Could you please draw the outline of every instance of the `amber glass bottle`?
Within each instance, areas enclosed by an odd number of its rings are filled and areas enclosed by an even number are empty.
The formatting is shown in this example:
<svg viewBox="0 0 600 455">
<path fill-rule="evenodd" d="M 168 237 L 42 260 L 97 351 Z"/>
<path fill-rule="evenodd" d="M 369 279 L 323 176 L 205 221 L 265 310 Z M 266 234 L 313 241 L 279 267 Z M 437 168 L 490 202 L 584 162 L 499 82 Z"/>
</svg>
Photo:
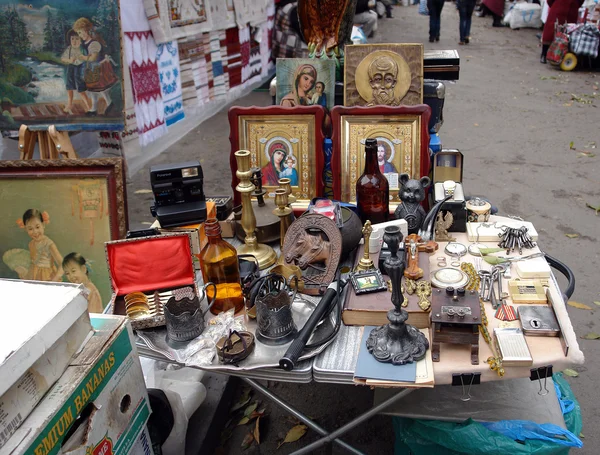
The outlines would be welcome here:
<svg viewBox="0 0 600 455">
<path fill-rule="evenodd" d="M 365 165 L 363 173 L 356 182 L 356 193 L 358 212 L 360 219 L 364 223 L 368 220 L 375 224 L 388 221 L 389 215 L 389 185 L 387 180 L 380 170 L 377 157 L 378 147 L 376 139 L 367 139 L 365 145 Z"/>
<path fill-rule="evenodd" d="M 244 300 L 240 280 L 238 257 L 236 249 L 221 237 L 221 228 L 217 219 L 212 218 L 206 221 L 204 225 L 207 243 L 201 252 L 202 270 L 204 282 L 212 282 L 216 284 L 217 290 L 217 296 L 214 304 L 211 308 L 211 312 L 215 315 L 235 307 L 236 313 L 244 308 Z M 206 290 L 209 301 L 213 298 L 214 288 L 210 285 Z"/>
</svg>

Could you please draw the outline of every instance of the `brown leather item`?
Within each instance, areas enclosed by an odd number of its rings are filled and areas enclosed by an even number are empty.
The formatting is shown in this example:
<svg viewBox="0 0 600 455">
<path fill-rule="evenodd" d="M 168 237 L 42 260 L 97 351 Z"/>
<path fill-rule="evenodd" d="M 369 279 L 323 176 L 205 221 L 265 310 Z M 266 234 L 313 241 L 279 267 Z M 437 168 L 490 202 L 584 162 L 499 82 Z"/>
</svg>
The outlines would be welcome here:
<svg viewBox="0 0 600 455">
<path fill-rule="evenodd" d="M 221 362 L 228 364 L 236 364 L 249 356 L 255 348 L 255 337 L 251 332 L 245 331 L 231 331 L 229 335 L 221 338 L 216 344 L 217 354 Z"/>
</svg>

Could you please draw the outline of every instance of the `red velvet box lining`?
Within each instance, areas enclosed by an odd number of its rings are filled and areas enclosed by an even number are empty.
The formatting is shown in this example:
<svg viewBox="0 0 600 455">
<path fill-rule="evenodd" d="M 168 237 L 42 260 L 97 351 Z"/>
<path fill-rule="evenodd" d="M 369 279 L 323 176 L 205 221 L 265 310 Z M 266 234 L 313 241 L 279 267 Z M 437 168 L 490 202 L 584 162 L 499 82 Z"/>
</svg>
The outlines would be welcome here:
<svg viewBox="0 0 600 455">
<path fill-rule="evenodd" d="M 195 275 L 191 252 L 189 234 L 161 236 L 106 243 L 108 261 L 113 288 L 117 296 L 137 291 L 143 292 L 192 285 L 195 279 Z"/>
</svg>

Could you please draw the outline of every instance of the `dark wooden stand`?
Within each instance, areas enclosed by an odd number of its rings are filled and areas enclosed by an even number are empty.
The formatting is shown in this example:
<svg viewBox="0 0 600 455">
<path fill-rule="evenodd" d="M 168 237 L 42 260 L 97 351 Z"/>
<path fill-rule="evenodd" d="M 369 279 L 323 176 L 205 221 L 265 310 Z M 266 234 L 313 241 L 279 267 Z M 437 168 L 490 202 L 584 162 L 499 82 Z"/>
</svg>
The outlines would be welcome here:
<svg viewBox="0 0 600 455">
<path fill-rule="evenodd" d="M 456 290 L 452 296 L 447 290 L 434 289 L 432 293 L 432 302 L 431 317 L 433 329 L 432 344 L 432 359 L 435 363 L 440 361 L 440 343 L 465 344 L 471 346 L 471 362 L 474 366 L 479 364 L 479 325 L 481 321 L 481 308 L 479 302 L 479 297 L 476 292 L 472 294 L 467 291 L 464 296 L 457 295 Z M 461 310 L 465 312 L 464 317 L 459 314 Z"/>
</svg>

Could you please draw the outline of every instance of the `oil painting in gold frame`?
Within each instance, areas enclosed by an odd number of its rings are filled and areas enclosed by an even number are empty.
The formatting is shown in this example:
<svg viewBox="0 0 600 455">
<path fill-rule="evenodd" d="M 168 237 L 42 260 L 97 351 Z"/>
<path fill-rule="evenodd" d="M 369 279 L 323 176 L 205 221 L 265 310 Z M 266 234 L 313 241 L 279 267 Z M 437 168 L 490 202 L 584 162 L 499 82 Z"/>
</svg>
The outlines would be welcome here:
<svg viewBox="0 0 600 455">
<path fill-rule="evenodd" d="M 237 163 L 234 153 L 239 150 L 249 150 L 252 168 L 260 168 L 262 172 L 262 186 L 266 193 L 265 198 L 274 198 L 279 178 L 290 178 L 292 193 L 296 198 L 298 206 L 307 206 L 311 199 L 322 196 L 323 190 L 322 172 L 323 168 L 323 155 L 322 151 L 323 135 L 321 127 L 323 123 L 324 111 L 321 106 L 304 106 L 290 107 L 273 106 L 269 107 L 232 107 L 229 111 L 230 135 L 231 148 L 230 161 L 235 205 L 240 204 L 240 194 L 235 189 L 239 181 L 236 175 Z"/>
<path fill-rule="evenodd" d="M 390 184 L 390 208 L 394 208 L 401 202 L 398 197 L 399 183 L 399 174 L 407 173 L 415 179 L 428 174 L 430 165 L 428 123 L 431 111 L 427 105 L 393 107 L 389 106 L 359 107 L 348 108 L 337 106 L 331 111 L 333 127 L 333 140 L 334 148 L 332 160 L 332 168 L 334 175 L 339 175 L 340 179 L 334 180 L 334 198 L 342 201 L 356 203 L 356 182 L 364 170 L 364 145 L 366 139 L 376 138 L 380 147 L 385 153 L 384 161 L 379 165 Z"/>
</svg>

